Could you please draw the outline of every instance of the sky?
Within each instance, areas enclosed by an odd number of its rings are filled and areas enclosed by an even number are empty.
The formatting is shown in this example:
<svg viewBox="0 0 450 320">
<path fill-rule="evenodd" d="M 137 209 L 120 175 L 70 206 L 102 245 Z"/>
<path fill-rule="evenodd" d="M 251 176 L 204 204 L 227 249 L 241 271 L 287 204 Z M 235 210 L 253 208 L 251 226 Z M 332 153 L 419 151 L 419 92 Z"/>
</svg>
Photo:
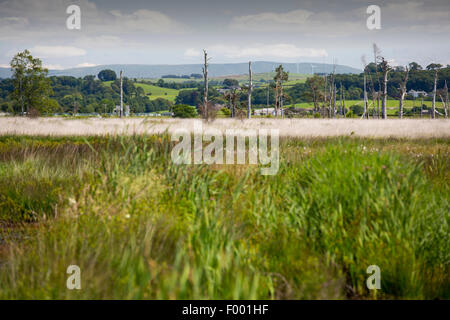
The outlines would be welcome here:
<svg viewBox="0 0 450 320">
<path fill-rule="evenodd" d="M 450 0 L 400 0 L 380 1 L 342 0 L 336 1 L 304 0 L 145 0 L 0 0 L 0 67 L 7 67 L 14 54 L 28 48 L 34 56 L 41 58 L 45 66 L 51 69 L 60 69 L 108 64 L 189 64 L 202 62 L 202 50 L 206 49 L 212 59 L 209 63 L 225 63 L 254 61 L 301 62 L 337 63 L 362 69 L 362 55 L 369 62 L 373 60 L 372 46 L 374 42 L 381 50 L 381 54 L 394 65 L 405 65 L 413 60 L 426 67 L 431 61 L 450 65 Z M 366 11 L 369 5 L 378 5 L 381 11 L 381 30 L 368 30 L 366 22 L 370 15 Z M 69 5 L 79 5 L 81 12 L 81 29 L 67 29 L 66 22 L 70 15 L 65 12 Z"/>
</svg>

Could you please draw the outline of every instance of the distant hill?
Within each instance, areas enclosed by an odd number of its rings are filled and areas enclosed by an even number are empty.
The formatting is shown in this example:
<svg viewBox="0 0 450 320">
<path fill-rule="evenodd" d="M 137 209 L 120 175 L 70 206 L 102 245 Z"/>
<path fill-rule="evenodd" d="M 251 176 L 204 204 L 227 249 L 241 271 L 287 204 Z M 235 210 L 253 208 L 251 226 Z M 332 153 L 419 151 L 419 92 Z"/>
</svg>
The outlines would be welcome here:
<svg viewBox="0 0 450 320">
<path fill-rule="evenodd" d="M 83 77 L 87 75 L 97 75 L 101 70 L 108 69 L 114 70 L 118 75 L 121 69 L 127 78 L 159 78 L 164 75 L 182 75 L 196 73 L 202 73 L 202 64 L 168 65 L 143 65 L 131 64 L 121 65 L 117 64 L 115 65 L 102 65 L 91 67 L 74 68 L 62 70 L 49 70 L 49 75 Z M 312 70 L 311 64 L 313 65 L 315 73 L 331 73 L 333 70 L 333 64 L 313 63 L 287 63 L 260 61 L 252 62 L 252 69 L 254 73 L 264 73 L 273 71 L 276 66 L 282 64 L 286 71 L 293 73 L 311 74 Z M 248 73 L 248 63 L 230 63 L 228 64 L 210 64 L 209 71 L 210 77 L 218 77 L 230 75 L 238 75 Z M 336 73 L 340 74 L 347 73 L 360 73 L 362 70 L 342 65 L 336 65 Z M 0 78 L 6 78 L 11 76 L 10 70 L 6 68 L 0 68 Z"/>
</svg>

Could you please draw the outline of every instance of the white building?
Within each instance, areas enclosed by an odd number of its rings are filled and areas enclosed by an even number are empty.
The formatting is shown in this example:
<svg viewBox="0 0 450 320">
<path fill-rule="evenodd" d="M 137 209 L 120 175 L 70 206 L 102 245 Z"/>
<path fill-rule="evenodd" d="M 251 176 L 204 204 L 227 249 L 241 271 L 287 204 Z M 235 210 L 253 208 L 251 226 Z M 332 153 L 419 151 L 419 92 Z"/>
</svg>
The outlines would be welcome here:
<svg viewBox="0 0 450 320">
<path fill-rule="evenodd" d="M 422 97 L 424 97 L 428 96 L 428 93 L 424 91 L 421 91 L 411 90 L 408 92 L 408 96 L 409 95 L 415 98 Z"/>
</svg>

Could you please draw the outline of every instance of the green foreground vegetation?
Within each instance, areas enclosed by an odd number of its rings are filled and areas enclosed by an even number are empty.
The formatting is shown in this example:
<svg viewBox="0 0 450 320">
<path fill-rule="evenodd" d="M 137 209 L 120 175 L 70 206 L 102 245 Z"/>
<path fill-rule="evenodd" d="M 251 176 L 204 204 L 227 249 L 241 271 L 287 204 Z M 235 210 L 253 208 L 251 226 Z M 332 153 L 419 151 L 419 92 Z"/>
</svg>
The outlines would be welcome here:
<svg viewBox="0 0 450 320">
<path fill-rule="evenodd" d="M 449 179 L 450 140 L 414 140 L 340 138 L 318 139 L 280 139 L 280 169 L 276 176 L 262 176 L 256 166 L 243 165 L 213 166 L 175 166 L 170 161 L 171 143 L 168 136 L 156 136 L 64 138 L 9 136 L 0 136 L 0 299 L 321 299 L 450 298 Z M 82 290 L 66 290 L 67 269 L 70 264 L 81 267 Z M 367 268 L 371 264 L 381 268 L 381 291 L 366 290 Z"/>
</svg>

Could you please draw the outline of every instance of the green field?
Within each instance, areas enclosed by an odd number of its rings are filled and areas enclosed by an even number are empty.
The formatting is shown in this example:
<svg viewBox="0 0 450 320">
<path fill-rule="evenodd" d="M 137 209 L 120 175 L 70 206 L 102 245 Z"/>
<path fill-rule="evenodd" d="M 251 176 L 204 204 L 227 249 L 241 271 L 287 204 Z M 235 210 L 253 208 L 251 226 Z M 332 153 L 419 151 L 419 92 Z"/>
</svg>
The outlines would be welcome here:
<svg viewBox="0 0 450 320">
<path fill-rule="evenodd" d="M 292 85 L 297 83 L 301 83 L 305 82 L 308 76 L 311 75 L 303 74 L 289 73 L 289 81 L 285 82 L 285 85 Z M 273 81 L 276 72 L 268 72 L 266 73 L 259 73 L 253 74 L 252 78 L 254 82 L 259 82 L 263 80 L 266 81 Z M 248 75 L 244 74 L 245 75 L 234 75 L 218 77 L 212 77 L 211 80 L 224 81 L 222 80 L 229 78 L 238 80 L 242 84 L 248 83 L 248 79 L 249 79 Z"/>
<path fill-rule="evenodd" d="M 140 80 L 154 82 L 156 82 L 161 79 L 165 81 L 163 82 L 170 83 L 175 83 L 194 82 L 203 82 L 203 79 L 197 79 L 193 78 L 189 79 L 177 78 L 144 78 L 142 79 L 137 79 Z"/>
<path fill-rule="evenodd" d="M 176 97 L 178 94 L 179 90 L 167 88 L 164 88 L 152 85 L 140 83 L 135 83 L 135 86 L 140 87 L 144 89 L 145 94 L 152 94 L 148 97 L 152 100 L 159 98 L 167 99 L 168 100 L 174 102 Z"/>
<path fill-rule="evenodd" d="M 389 115 L 394 115 L 398 111 L 399 101 L 397 100 L 387 100 L 387 106 L 388 110 L 387 111 Z M 404 100 L 404 105 L 405 111 L 413 107 L 413 106 L 418 107 L 420 106 L 420 101 Z M 297 108 L 312 109 L 315 104 L 306 102 L 304 103 L 299 103 L 292 105 L 293 104 L 285 106 L 287 107 L 295 106 Z M 358 105 L 363 106 L 363 100 L 345 100 L 346 109 L 354 105 Z M 429 101 L 423 101 L 424 105 L 431 108 L 433 102 Z M 440 108 L 444 107 L 443 106 L 442 102 L 436 101 L 436 107 Z M 369 101 L 369 107 L 371 111 L 373 107 L 372 105 L 372 101 Z M 339 108 L 339 101 L 336 102 L 336 107 Z M 380 111 L 381 109 L 381 101 L 380 103 Z M 375 103 L 375 107 L 377 110 L 377 106 Z"/>
<path fill-rule="evenodd" d="M 170 151 L 173 145 L 168 136 L 135 136 L 126 137 L 46 137 L 0 136 L 0 299 L 387 299 L 446 299 L 450 299 L 449 170 L 450 141 L 446 139 L 413 140 L 397 139 L 322 138 L 297 139 L 285 138 L 280 140 L 280 169 L 275 176 L 263 176 L 255 165 L 176 166 L 170 160 Z M 82 290 L 66 290 L 68 265 L 78 265 L 81 271 Z M 367 268 L 375 264 L 381 269 L 381 290 L 370 291 L 366 289 Z"/>
<path fill-rule="evenodd" d="M 133 84 L 137 87 L 142 87 L 144 91 L 145 94 L 148 95 L 151 100 L 156 100 L 154 99 L 161 98 L 166 99 L 172 102 L 174 102 L 176 97 L 178 94 L 179 90 L 167 88 L 164 88 L 152 85 L 141 83 L 135 83 Z M 106 81 L 102 84 L 106 86 L 111 86 L 112 81 Z"/>
</svg>

